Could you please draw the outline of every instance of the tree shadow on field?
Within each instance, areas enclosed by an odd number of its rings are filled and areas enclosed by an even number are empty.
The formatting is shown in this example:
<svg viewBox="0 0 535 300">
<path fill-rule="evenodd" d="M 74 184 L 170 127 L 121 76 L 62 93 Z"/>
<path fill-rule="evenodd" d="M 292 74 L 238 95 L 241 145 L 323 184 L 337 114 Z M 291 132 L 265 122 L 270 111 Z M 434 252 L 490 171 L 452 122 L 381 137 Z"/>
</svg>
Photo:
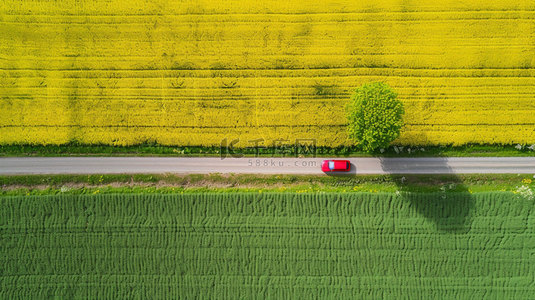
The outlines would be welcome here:
<svg viewBox="0 0 535 300">
<path fill-rule="evenodd" d="M 399 191 L 399 195 L 404 203 L 409 205 L 409 210 L 414 210 L 426 218 L 433 221 L 439 231 L 455 233 L 462 233 L 470 231 L 474 202 L 471 194 L 461 178 L 457 174 L 453 173 L 453 169 L 449 166 L 447 157 L 424 157 L 420 158 L 404 157 L 379 157 L 383 171 L 389 174 L 391 181 L 395 183 Z M 422 168 L 420 160 L 425 160 L 428 167 Z M 421 169 L 421 172 L 415 172 L 414 168 Z M 422 136 L 418 136 L 418 140 L 422 140 Z"/>
</svg>

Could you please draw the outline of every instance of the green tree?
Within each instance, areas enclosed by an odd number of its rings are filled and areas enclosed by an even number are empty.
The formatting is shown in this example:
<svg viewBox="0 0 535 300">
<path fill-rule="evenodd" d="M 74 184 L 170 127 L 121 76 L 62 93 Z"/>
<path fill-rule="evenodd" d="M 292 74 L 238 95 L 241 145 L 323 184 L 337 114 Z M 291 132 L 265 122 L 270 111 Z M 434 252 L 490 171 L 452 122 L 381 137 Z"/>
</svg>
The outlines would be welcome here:
<svg viewBox="0 0 535 300">
<path fill-rule="evenodd" d="M 387 84 L 380 82 L 374 82 L 363 85 L 355 90 L 347 107 L 348 129 L 349 137 L 356 142 L 359 147 L 365 151 L 372 152 L 380 148 L 385 148 L 395 139 L 399 136 L 403 121 L 404 108 L 402 102 L 397 99 L 397 95 Z"/>
</svg>

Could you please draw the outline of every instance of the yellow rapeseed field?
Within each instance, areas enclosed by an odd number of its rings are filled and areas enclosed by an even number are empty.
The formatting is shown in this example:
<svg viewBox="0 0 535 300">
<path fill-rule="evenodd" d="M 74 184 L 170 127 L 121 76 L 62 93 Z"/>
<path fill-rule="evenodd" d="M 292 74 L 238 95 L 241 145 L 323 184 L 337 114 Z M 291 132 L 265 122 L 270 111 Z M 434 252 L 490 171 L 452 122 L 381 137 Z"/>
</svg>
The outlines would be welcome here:
<svg viewBox="0 0 535 300">
<path fill-rule="evenodd" d="M 0 144 L 60 144 L 73 141 L 89 144 L 131 145 L 149 141 L 169 145 L 219 145 L 222 139 L 241 139 L 238 145 L 247 146 L 251 140 L 262 139 L 269 145 L 277 140 L 293 141 L 297 138 L 316 138 L 318 145 L 336 146 L 349 144 L 346 131 L 344 107 L 354 89 L 365 82 L 384 81 L 397 91 L 406 108 L 406 124 L 397 144 L 535 143 L 535 2 L 531 0 L 504 1 L 492 0 L 414 0 L 251 1 L 218 1 L 212 0 L 150 1 L 90 0 L 37 1 L 3 0 L 0 4 Z"/>
</svg>

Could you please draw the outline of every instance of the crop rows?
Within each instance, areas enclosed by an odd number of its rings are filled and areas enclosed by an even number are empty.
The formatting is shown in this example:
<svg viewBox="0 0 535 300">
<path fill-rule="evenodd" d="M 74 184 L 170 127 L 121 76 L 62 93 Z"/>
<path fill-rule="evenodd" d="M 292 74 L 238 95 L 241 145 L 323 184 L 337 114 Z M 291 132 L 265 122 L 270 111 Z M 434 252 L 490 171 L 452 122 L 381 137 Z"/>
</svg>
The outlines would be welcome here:
<svg viewBox="0 0 535 300">
<path fill-rule="evenodd" d="M 71 141 L 127 145 L 151 141 L 169 145 L 218 145 L 223 138 L 240 138 L 242 147 L 249 140 L 264 138 L 268 144 L 278 139 L 316 138 L 318 145 L 336 146 L 349 143 L 345 129 L 344 107 L 355 87 L 370 81 L 385 81 L 397 91 L 406 108 L 406 126 L 397 142 L 401 144 L 535 143 L 535 123 L 532 117 L 535 111 L 535 28 L 535 5 L 530 1 L 517 1 L 513 4 L 496 1 L 471 1 L 470 5 L 454 1 L 413 1 L 409 6 L 390 0 L 356 3 L 352 1 L 323 1 L 322 5 L 312 4 L 303 5 L 297 0 L 280 2 L 270 1 L 207 1 L 135 1 L 127 6 L 120 1 L 75 2 L 3 1 L 0 11 L 0 143 L 62 144 Z"/>
<path fill-rule="evenodd" d="M 359 299 L 397 298 L 409 295 L 414 298 L 472 298 L 527 299 L 534 295 L 535 257 L 535 224 L 533 201 L 520 198 L 512 193 L 500 192 L 473 194 L 463 192 L 456 194 L 368 194 L 364 193 L 334 194 L 255 194 L 251 193 L 156 195 L 67 195 L 0 198 L 0 298 L 233 298 L 278 298 L 293 299 L 310 297 Z"/>
</svg>

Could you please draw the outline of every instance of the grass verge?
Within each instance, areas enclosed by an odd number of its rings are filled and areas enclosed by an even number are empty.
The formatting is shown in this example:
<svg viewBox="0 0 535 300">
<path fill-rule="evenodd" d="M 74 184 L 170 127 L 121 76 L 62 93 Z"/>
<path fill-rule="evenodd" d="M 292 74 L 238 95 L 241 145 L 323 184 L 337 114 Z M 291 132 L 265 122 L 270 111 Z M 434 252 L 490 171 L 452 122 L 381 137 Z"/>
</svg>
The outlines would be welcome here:
<svg viewBox="0 0 535 300">
<path fill-rule="evenodd" d="M 176 193 L 207 192 L 230 193 L 241 191 L 258 192 L 335 192 L 343 193 L 360 192 L 394 192 L 398 191 L 419 192 L 465 192 L 502 191 L 516 191 L 523 186 L 530 188 L 535 187 L 535 175 L 525 174 L 481 174 L 459 175 L 366 175 L 344 176 L 288 175 L 262 175 L 232 174 L 228 175 L 214 174 L 207 175 L 197 174 L 186 175 L 164 174 L 149 174 L 123 175 L 36 175 L 0 176 L 0 195 L 33 195 L 56 194 L 159 193 Z"/>
<path fill-rule="evenodd" d="M 62 145 L 6 145 L 0 146 L 0 156 L 219 156 L 226 151 L 220 147 L 166 146 L 154 144 L 147 144 L 131 146 L 83 145 L 73 143 Z M 392 146 L 376 153 L 369 154 L 361 151 L 354 147 L 338 147 L 334 148 L 324 147 L 317 147 L 314 154 L 319 157 L 346 157 L 350 156 L 357 157 L 383 156 L 388 157 L 418 157 L 441 156 L 459 157 L 472 156 L 535 156 L 535 146 L 525 145 L 467 145 L 463 146 Z M 312 156 L 313 152 L 309 149 L 297 150 L 293 147 L 277 148 L 247 148 L 235 149 L 234 152 L 249 157 L 255 156 L 266 157 L 296 156 L 297 155 Z"/>
</svg>

